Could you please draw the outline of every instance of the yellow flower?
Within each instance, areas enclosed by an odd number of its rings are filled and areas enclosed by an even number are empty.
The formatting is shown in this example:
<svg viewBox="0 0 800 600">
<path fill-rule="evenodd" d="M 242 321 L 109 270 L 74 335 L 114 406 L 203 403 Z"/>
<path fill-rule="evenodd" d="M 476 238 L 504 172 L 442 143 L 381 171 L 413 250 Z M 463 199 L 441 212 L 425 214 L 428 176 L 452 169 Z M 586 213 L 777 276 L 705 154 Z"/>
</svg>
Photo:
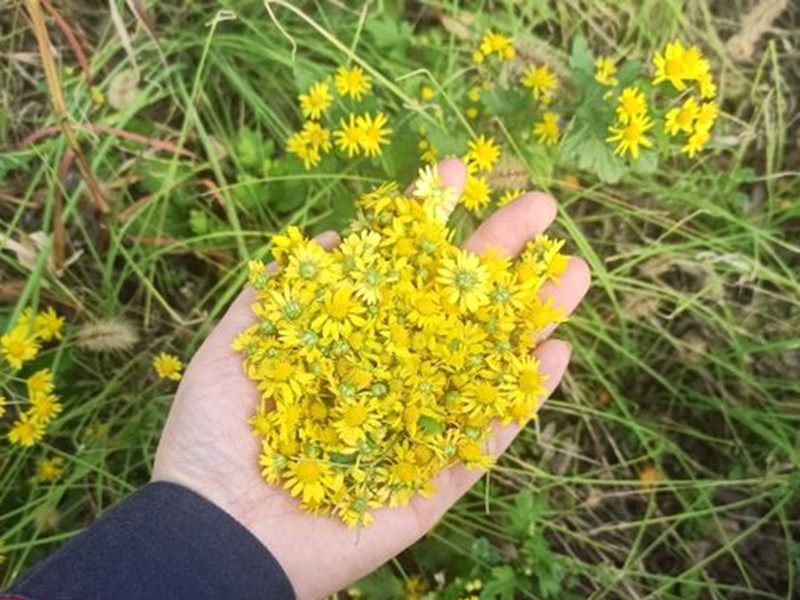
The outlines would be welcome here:
<svg viewBox="0 0 800 600">
<path fill-rule="evenodd" d="M 364 143 L 365 137 L 365 133 L 360 121 L 357 123 L 355 114 L 349 114 L 349 121 L 341 120 L 339 129 L 334 132 L 335 144 L 342 151 L 346 153 L 348 157 L 352 157 L 360 153 Z"/>
<path fill-rule="evenodd" d="M 523 86 L 531 89 L 534 99 L 538 99 L 542 98 L 546 104 L 552 96 L 557 86 L 557 79 L 555 73 L 546 65 L 538 66 L 532 65 L 528 67 L 522 82 Z"/>
<path fill-rule="evenodd" d="M 465 591 L 470 592 L 480 591 L 483 587 L 483 581 L 478 578 L 468 581 L 465 585 Z"/>
<path fill-rule="evenodd" d="M 45 430 L 45 425 L 39 421 L 30 417 L 28 414 L 22 414 L 14 424 L 8 434 L 8 439 L 11 444 L 23 447 L 30 447 L 40 440 L 44 434 Z"/>
<path fill-rule="evenodd" d="M 467 96 L 471 102 L 476 103 L 480 101 L 481 92 L 481 88 L 478 86 L 473 86 L 468 92 Z"/>
<path fill-rule="evenodd" d="M 301 132 L 295 132 L 287 141 L 287 151 L 292 154 L 296 155 L 303 163 L 305 169 L 309 169 L 319 164 L 321 157 L 319 150 L 313 147 L 309 142 L 306 136 Z"/>
<path fill-rule="evenodd" d="M 103 105 L 106 101 L 106 97 L 102 90 L 97 86 L 92 86 L 91 91 L 92 102 L 97 105 Z"/>
<path fill-rule="evenodd" d="M 4 416 L 6 412 L 7 400 L 4 396 L 0 396 L 0 419 Z"/>
<path fill-rule="evenodd" d="M 367 113 L 358 117 L 357 120 L 358 126 L 361 130 L 360 144 L 361 148 L 367 156 L 375 156 L 382 153 L 381 145 L 386 145 L 390 142 L 387 138 L 391 132 L 391 129 L 386 128 L 387 118 L 383 112 L 378 112 L 374 119 Z"/>
<path fill-rule="evenodd" d="M 609 132 L 613 134 L 607 138 L 607 142 L 618 142 L 615 154 L 623 155 L 627 152 L 635 159 L 639 157 L 640 147 L 648 148 L 652 148 L 652 141 L 645 137 L 645 133 L 652 127 L 653 123 L 647 116 L 639 116 L 631 119 L 627 124 L 620 127 L 610 127 Z"/>
<path fill-rule="evenodd" d="M 461 309 L 473 312 L 482 306 L 488 303 L 488 274 L 485 267 L 481 264 L 478 256 L 463 250 L 457 250 L 454 258 L 443 259 L 441 267 L 438 271 L 438 281 L 444 288 L 445 294 L 449 302 L 460 305 Z"/>
<path fill-rule="evenodd" d="M 306 121 L 300 135 L 305 143 L 314 151 L 319 152 L 321 151 L 326 152 L 330 151 L 332 147 L 330 131 L 321 126 L 317 121 Z"/>
<path fill-rule="evenodd" d="M 686 65 L 684 55 L 685 51 L 681 42 L 677 40 L 667 44 L 664 54 L 657 52 L 654 56 L 653 62 L 656 72 L 655 76 L 653 80 L 653 84 L 658 84 L 665 81 L 669 81 L 677 91 L 682 91 L 686 88 L 685 81 L 687 78 Z"/>
<path fill-rule="evenodd" d="M 38 463 L 37 470 L 37 477 L 42 482 L 53 482 L 59 479 L 63 472 L 63 467 L 64 459 L 61 457 L 53 457 L 53 458 L 42 460 Z"/>
<path fill-rule="evenodd" d="M 665 128 L 665 132 L 672 136 L 676 136 L 679 132 L 692 133 L 695 121 L 699 113 L 699 107 L 695 98 L 691 95 L 683 104 L 682 106 L 674 108 L 668 111 L 666 115 Z"/>
<path fill-rule="evenodd" d="M 643 487 L 651 487 L 657 484 L 662 478 L 661 473 L 658 468 L 652 465 L 646 465 L 641 471 L 638 478 L 640 483 Z"/>
<path fill-rule="evenodd" d="M 27 386 L 28 396 L 31 401 L 42 396 L 47 396 L 54 390 L 53 377 L 52 371 L 48 368 L 45 368 L 38 371 L 29 377 L 26 382 Z"/>
<path fill-rule="evenodd" d="M 363 315 L 365 308 L 355 297 L 355 291 L 352 286 L 342 285 L 335 291 L 326 291 L 323 301 L 323 311 L 312 324 L 315 330 L 321 333 L 324 338 L 335 339 L 348 336 L 352 333 L 354 328 L 364 323 Z"/>
<path fill-rule="evenodd" d="M 492 464 L 492 458 L 484 454 L 479 444 L 475 440 L 464 439 L 458 443 L 457 450 L 458 457 L 463 461 L 468 468 L 486 469 Z"/>
<path fill-rule="evenodd" d="M 330 467 L 319 461 L 306 459 L 290 463 L 287 469 L 290 474 L 286 481 L 285 487 L 289 490 L 292 496 L 301 496 L 304 503 L 312 506 L 322 501 L 330 484 L 331 478 Z"/>
<path fill-rule="evenodd" d="M 459 199 L 453 187 L 443 185 L 437 165 L 428 165 L 419 171 L 413 194 L 422 201 L 427 213 L 434 218 L 445 221 L 453 211 Z"/>
<path fill-rule="evenodd" d="M 324 82 L 318 82 L 312 86 L 306 94 L 300 94 L 299 99 L 302 113 L 304 118 L 317 120 L 321 118 L 324 112 L 329 108 L 333 101 L 329 85 Z"/>
<path fill-rule="evenodd" d="M 474 64 L 479 65 L 483 64 L 485 60 L 485 55 L 479 50 L 475 50 L 472 55 L 472 60 Z"/>
<path fill-rule="evenodd" d="M 36 315 L 34 322 L 34 330 L 36 337 L 43 341 L 48 342 L 54 339 L 60 340 L 64 337 L 61 331 L 64 325 L 64 318 L 59 316 L 53 308 L 49 307 L 47 310 Z"/>
<path fill-rule="evenodd" d="M 425 102 L 430 102 L 434 98 L 436 94 L 435 90 L 431 87 L 426 85 L 422 87 L 420 94 L 421 100 Z"/>
<path fill-rule="evenodd" d="M 706 129 L 696 129 L 689 138 L 682 150 L 682 152 L 686 154 L 691 158 L 695 156 L 697 152 L 703 149 L 710 139 L 710 131 Z"/>
<path fill-rule="evenodd" d="M 343 96 L 349 96 L 359 102 L 364 95 L 369 93 L 371 89 L 371 79 L 364 73 L 362 68 L 358 66 L 353 66 L 349 68 L 342 66 L 337 71 L 335 78 L 335 83 L 338 93 Z"/>
<path fill-rule="evenodd" d="M 511 38 L 502 34 L 492 32 L 490 29 L 484 35 L 479 48 L 480 53 L 485 56 L 496 54 L 503 60 L 510 60 L 514 58 L 515 52 Z"/>
<path fill-rule="evenodd" d="M 354 400 L 358 390 L 351 384 L 341 383 L 339 392 L 345 399 L 341 406 L 334 412 L 334 428 L 344 443 L 352 447 L 366 439 L 368 434 L 378 428 L 381 424 L 379 417 L 379 410 L 375 400 Z"/>
<path fill-rule="evenodd" d="M 491 202 L 491 191 L 490 186 L 486 177 L 469 174 L 465 186 L 461 201 L 464 207 L 471 212 L 477 212 L 486 207 Z"/>
<path fill-rule="evenodd" d="M 533 132 L 537 137 L 539 141 L 547 145 L 556 145 L 560 134 L 560 130 L 558 120 L 558 116 L 555 112 L 547 111 L 543 115 L 542 120 L 538 122 L 534 125 Z"/>
<path fill-rule="evenodd" d="M 712 99 L 716 96 L 717 90 L 716 86 L 710 74 L 711 73 L 705 73 L 699 76 L 697 81 L 699 90 L 703 99 Z"/>
<path fill-rule="evenodd" d="M 632 86 L 629 86 L 624 89 L 620 95 L 616 111 L 619 121 L 623 124 L 627 124 L 633 119 L 646 116 L 647 108 L 645 97 L 643 93 Z"/>
<path fill-rule="evenodd" d="M 546 391 L 544 384 L 546 377 L 541 373 L 539 361 L 532 356 L 527 355 L 522 357 L 511 356 L 510 361 L 510 367 L 505 375 L 506 381 L 504 386 L 509 390 L 515 400 L 534 401 L 543 395 Z"/>
<path fill-rule="evenodd" d="M 477 119 L 479 112 L 477 108 L 475 107 L 468 107 L 465 112 L 466 115 L 468 119 L 473 120 Z"/>
<path fill-rule="evenodd" d="M 484 135 L 481 135 L 476 138 L 468 142 L 468 151 L 465 157 L 467 163 L 480 170 L 490 171 L 500 158 L 500 148 L 492 138 Z"/>
<path fill-rule="evenodd" d="M 24 328 L 19 325 L 0 337 L 0 345 L 5 358 L 11 367 L 16 370 L 20 369 L 24 363 L 35 358 L 39 350 L 39 346 L 34 336 L 28 334 L 27 327 Z"/>
<path fill-rule="evenodd" d="M 719 110 L 718 105 L 714 102 L 705 102 L 700 105 L 696 118 L 695 125 L 696 130 L 710 131 L 713 127 L 718 116 Z"/>
<path fill-rule="evenodd" d="M 595 69 L 595 80 L 602 85 L 607 86 L 614 86 L 619 82 L 615 76 L 617 69 L 613 60 L 608 57 L 598 57 L 594 63 Z"/>
<path fill-rule="evenodd" d="M 424 163 L 433 165 L 438 162 L 438 153 L 436 148 L 430 140 L 423 139 L 420 143 L 419 147 L 422 152 L 420 156 L 420 160 Z"/>
<path fill-rule="evenodd" d="M 39 395 L 31 399 L 31 405 L 29 412 L 31 419 L 42 424 L 46 424 L 53 420 L 62 410 L 62 405 L 56 395 L 51 394 Z"/>
<path fill-rule="evenodd" d="M 181 379 L 181 371 L 183 367 L 182 363 L 177 356 L 162 352 L 154 358 L 152 362 L 153 368 L 160 379 L 168 379 L 177 381 Z"/>
<path fill-rule="evenodd" d="M 504 206 L 509 204 L 515 200 L 525 192 L 519 188 L 515 188 L 506 191 L 502 194 L 498 200 L 498 206 Z"/>
</svg>

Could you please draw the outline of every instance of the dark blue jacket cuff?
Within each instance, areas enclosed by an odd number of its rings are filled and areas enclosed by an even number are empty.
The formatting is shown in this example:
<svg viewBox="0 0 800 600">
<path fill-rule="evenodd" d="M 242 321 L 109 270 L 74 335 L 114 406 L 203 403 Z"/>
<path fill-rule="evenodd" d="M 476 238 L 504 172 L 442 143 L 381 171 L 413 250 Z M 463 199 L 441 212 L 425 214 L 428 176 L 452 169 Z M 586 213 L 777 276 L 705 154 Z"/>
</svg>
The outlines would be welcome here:
<svg viewBox="0 0 800 600">
<path fill-rule="evenodd" d="M 34 600 L 218 600 L 224 599 L 293 600 L 295 596 L 290 583 L 278 562 L 260 542 L 236 520 L 212 503 L 182 486 L 164 482 L 150 483 L 112 508 L 84 532 L 30 571 L 9 590 L 10 594 Z"/>
</svg>

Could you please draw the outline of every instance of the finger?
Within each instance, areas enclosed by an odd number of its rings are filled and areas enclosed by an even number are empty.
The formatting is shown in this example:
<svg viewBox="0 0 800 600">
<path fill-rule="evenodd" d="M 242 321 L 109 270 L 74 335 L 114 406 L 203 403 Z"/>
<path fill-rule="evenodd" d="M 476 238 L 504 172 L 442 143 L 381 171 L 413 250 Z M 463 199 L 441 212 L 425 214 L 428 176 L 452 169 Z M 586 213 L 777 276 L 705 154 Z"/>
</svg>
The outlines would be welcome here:
<svg viewBox="0 0 800 600">
<path fill-rule="evenodd" d="M 423 523 L 433 524 L 465 493 L 483 476 L 484 472 L 478 469 L 467 469 L 463 464 L 457 464 L 436 475 L 434 482 L 437 492 L 429 499 L 416 497 L 410 502 Z M 540 361 L 540 372 L 546 376 L 544 383 L 546 390 L 540 401 L 543 404 L 556 388 L 565 374 L 571 353 L 569 344 L 560 340 L 549 340 L 538 347 L 532 354 Z M 516 422 L 505 426 L 495 422 L 493 435 L 487 443 L 487 452 L 494 457 L 499 457 L 507 448 L 522 429 Z"/>
<path fill-rule="evenodd" d="M 491 215 L 478 227 L 464 244 L 463 248 L 481 255 L 491 249 L 497 250 L 510 257 L 518 255 L 530 239 L 545 231 L 555 218 L 557 212 L 555 200 L 550 196 L 541 192 L 527 192 L 509 204 L 499 209 Z"/>
<path fill-rule="evenodd" d="M 571 256 L 568 260 L 566 268 L 557 281 L 549 281 L 542 286 L 540 296 L 543 302 L 552 299 L 554 305 L 561 308 L 565 317 L 570 316 L 580 303 L 590 288 L 591 282 L 591 271 L 586 261 L 579 257 Z M 547 339 L 558 326 L 554 323 L 547 326 L 537 337 L 537 342 Z"/>
<path fill-rule="evenodd" d="M 460 159 L 454 158 L 443 160 L 437 164 L 437 168 L 441 181 L 442 187 L 448 187 L 453 189 L 457 198 L 460 198 L 464 190 L 467 178 L 467 168 Z M 407 195 L 413 195 L 415 184 L 412 184 L 407 190 Z"/>
<path fill-rule="evenodd" d="M 438 169 L 443 187 L 450 187 L 456 192 L 456 196 L 460 198 L 464 190 L 467 178 L 467 168 L 460 159 L 452 158 L 441 161 L 438 165 Z"/>
</svg>

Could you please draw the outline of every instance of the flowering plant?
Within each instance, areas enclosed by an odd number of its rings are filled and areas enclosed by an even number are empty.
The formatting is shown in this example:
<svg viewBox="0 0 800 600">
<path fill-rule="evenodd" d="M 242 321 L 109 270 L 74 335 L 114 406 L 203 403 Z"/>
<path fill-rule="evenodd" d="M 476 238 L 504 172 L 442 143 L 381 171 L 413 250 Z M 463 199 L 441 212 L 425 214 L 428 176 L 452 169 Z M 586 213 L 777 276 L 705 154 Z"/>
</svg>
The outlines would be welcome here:
<svg viewBox="0 0 800 600">
<path fill-rule="evenodd" d="M 262 441 L 261 468 L 266 482 L 283 485 L 310 512 L 335 515 L 350 526 L 369 525 L 371 508 L 405 505 L 415 494 L 425 495 L 433 491 L 432 477 L 458 460 L 471 468 L 485 468 L 491 463 L 483 449 L 494 420 L 523 423 L 536 415 L 544 388 L 538 361 L 529 354 L 530 344 L 548 325 L 564 320 L 561 311 L 538 296 L 542 284 L 561 275 L 567 259 L 560 252 L 563 242 L 541 235 L 529 244 L 517 262 L 494 251 L 480 257 L 455 247 L 446 221 L 458 200 L 450 188 L 443 187 L 436 166 L 424 168 L 412 194 L 402 194 L 394 184 L 384 185 L 359 199 L 360 213 L 341 245 L 329 254 L 294 228 L 272 240 L 278 270 L 271 272 L 260 260 L 249 263 L 249 281 L 258 293 L 252 309 L 259 321 L 240 334 L 232 347 L 243 354 L 245 372 L 257 384 L 263 398 L 249 424 Z"/>
<path fill-rule="evenodd" d="M 501 33 L 489 30 L 466 52 L 464 75 L 443 86 L 420 85 L 418 102 L 404 102 L 399 112 L 373 92 L 372 78 L 359 65 L 340 66 L 334 75 L 315 81 L 298 96 L 304 126 L 288 138 L 286 151 L 300 160 L 305 169 L 326 168 L 322 162 L 326 154 L 334 154 L 328 164 L 365 157 L 374 159 L 398 144 L 397 138 L 417 138 L 422 162 L 433 164 L 442 156 L 461 155 L 470 167 L 463 207 L 478 214 L 494 201 L 500 206 L 517 196 L 529 176 L 547 181 L 555 167 L 591 171 L 605 182 L 615 182 L 628 172 L 652 173 L 660 160 L 680 153 L 693 160 L 711 141 L 719 112 L 716 86 L 709 61 L 696 45 L 685 46 L 679 39 L 669 43 L 645 65 L 638 60 L 595 55 L 583 37 L 575 38 L 567 65 L 545 56 Z"/>
<path fill-rule="evenodd" d="M 4 417 L 10 405 L 15 407 L 16 419 L 5 437 L 11 444 L 27 448 L 41 440 L 45 434 L 48 426 L 63 409 L 59 396 L 55 392 L 54 374 L 50 366 L 36 370 L 24 378 L 24 390 L 11 398 L 27 396 L 26 401 L 9 401 L 0 393 L 0 418 Z M 58 315 L 51 306 L 47 310 L 35 313 L 29 308 L 25 309 L 10 329 L 0 337 L 0 354 L 7 364 L 8 369 L 2 374 L 10 380 L 4 384 L 22 380 L 15 376 L 28 363 L 36 359 L 43 345 L 63 340 L 64 318 Z"/>
</svg>

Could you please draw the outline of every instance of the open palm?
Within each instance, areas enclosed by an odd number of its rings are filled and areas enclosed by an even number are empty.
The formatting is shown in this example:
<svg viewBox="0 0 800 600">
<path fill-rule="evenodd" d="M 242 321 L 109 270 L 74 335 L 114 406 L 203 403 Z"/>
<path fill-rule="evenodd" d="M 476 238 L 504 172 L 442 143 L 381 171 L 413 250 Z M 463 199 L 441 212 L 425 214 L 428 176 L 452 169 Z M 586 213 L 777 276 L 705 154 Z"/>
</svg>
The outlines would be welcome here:
<svg viewBox="0 0 800 600">
<path fill-rule="evenodd" d="M 264 483 L 258 467 L 259 439 L 251 434 L 247 421 L 257 406 L 261 394 L 243 372 L 241 356 L 230 349 L 233 339 L 255 320 L 250 307 L 256 299 L 254 290 L 245 288 L 192 359 L 177 392 L 156 456 L 153 480 L 171 481 L 192 489 L 228 512 L 260 539 L 282 565 L 300 599 L 318 598 L 335 591 L 373 570 L 421 537 L 482 475 L 459 465 L 442 471 L 435 479 L 437 492 L 428 499 L 417 497 L 402 508 L 376 510 L 373 524 L 365 529 L 349 529 L 336 518 L 315 517 L 299 508 L 299 503 L 281 488 Z M 553 199 L 541 193 L 527 193 L 491 215 L 464 244 L 464 248 L 480 254 L 493 247 L 515 257 L 530 239 L 546 230 L 557 213 Z M 542 291 L 570 314 L 587 292 L 590 280 L 588 267 L 580 258 L 571 257 L 559 284 L 547 283 Z M 547 377 L 548 394 L 558 385 L 569 362 L 570 349 L 565 342 L 550 340 L 542 342 L 533 351 Z M 446 160 L 438 166 L 444 184 L 454 187 L 460 194 L 466 179 L 466 170 L 459 160 Z M 503 452 L 520 430 L 516 425 L 497 426 L 488 451 L 496 456 Z M 338 236 L 330 231 L 316 239 L 323 246 L 330 249 L 338 243 Z"/>
</svg>

